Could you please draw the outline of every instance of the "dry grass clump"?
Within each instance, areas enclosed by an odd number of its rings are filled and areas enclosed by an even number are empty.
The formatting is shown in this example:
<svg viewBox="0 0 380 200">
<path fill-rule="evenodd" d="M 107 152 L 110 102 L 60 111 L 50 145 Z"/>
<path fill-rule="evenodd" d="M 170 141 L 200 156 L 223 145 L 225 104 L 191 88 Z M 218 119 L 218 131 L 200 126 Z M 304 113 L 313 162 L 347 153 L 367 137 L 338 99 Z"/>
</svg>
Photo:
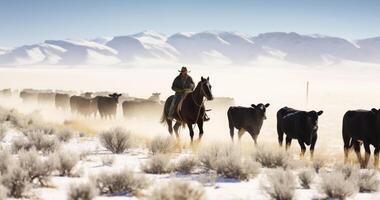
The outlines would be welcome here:
<svg viewBox="0 0 380 200">
<path fill-rule="evenodd" d="M 72 130 L 70 129 L 65 128 L 65 129 L 60 130 L 57 132 L 56 133 L 56 137 L 57 137 L 59 141 L 63 142 L 67 142 L 71 140 L 73 138 L 74 134 Z"/>
<path fill-rule="evenodd" d="M 294 199 L 294 197 L 296 186 L 296 181 L 295 177 L 292 173 L 291 171 L 278 168 L 279 169 L 274 169 L 271 173 L 267 175 L 267 183 L 262 182 L 261 185 L 262 188 L 267 194 L 271 199 L 278 200 L 290 200 Z"/>
<path fill-rule="evenodd" d="M 46 186 L 49 178 L 55 169 L 55 165 L 54 160 L 46 159 L 45 159 L 40 156 L 39 155 L 37 151 L 33 150 L 25 152 L 25 151 L 19 153 L 19 160 L 18 164 L 27 174 L 28 180 L 31 184 L 35 181 L 36 181 L 42 186 Z"/>
<path fill-rule="evenodd" d="M 72 153 L 73 152 L 59 151 L 61 152 L 56 152 L 52 157 L 54 158 L 49 158 L 54 160 L 56 168 L 59 172 L 59 175 L 62 176 L 73 176 L 74 172 L 74 168 L 79 160 L 78 156 Z"/>
<path fill-rule="evenodd" d="M 204 190 L 202 186 L 197 184 L 193 184 L 189 182 L 180 181 L 176 180 L 172 180 L 167 183 L 161 186 L 156 187 L 147 199 L 154 200 L 202 200 L 206 199 Z"/>
<path fill-rule="evenodd" d="M 77 184 L 71 184 L 67 195 L 67 199 L 70 200 L 90 200 L 94 199 L 97 195 L 98 193 L 96 188 L 93 184 L 89 183 L 81 183 Z"/>
<path fill-rule="evenodd" d="M 7 132 L 7 128 L 4 124 L 0 124 L 0 141 L 2 141 L 5 136 L 6 130 Z"/>
<path fill-rule="evenodd" d="M 144 172 L 153 174 L 157 174 L 170 173 L 173 169 L 173 165 L 170 161 L 170 157 L 166 154 L 155 154 L 141 167 Z"/>
<path fill-rule="evenodd" d="M 360 169 L 359 166 L 356 165 L 344 164 L 339 163 L 335 165 L 334 168 L 335 171 L 343 173 L 345 179 L 350 179 L 354 182 L 356 183 L 360 173 Z"/>
<path fill-rule="evenodd" d="M 338 199 L 342 200 L 347 198 L 357 193 L 358 191 L 357 185 L 352 178 L 347 177 L 347 176 L 348 175 L 341 171 L 335 171 L 331 173 L 326 173 L 321 175 L 322 180 L 320 186 L 320 190 L 327 198 L 332 199 Z"/>
<path fill-rule="evenodd" d="M 123 171 L 109 172 L 110 171 L 100 173 L 94 177 L 93 176 L 93 181 L 98 190 L 101 194 L 124 194 L 129 193 L 127 194 L 137 195 L 142 190 L 148 187 L 150 183 L 146 177 L 142 175 L 135 174 L 135 173 L 128 169 L 121 170 Z"/>
<path fill-rule="evenodd" d="M 380 181 L 377 176 L 377 174 L 376 170 L 370 169 L 365 169 L 360 172 L 358 182 L 359 191 L 362 192 L 375 192 L 379 191 Z"/>
<path fill-rule="evenodd" d="M 172 137 L 168 137 L 156 136 L 150 143 L 148 146 L 149 150 L 154 154 L 164 154 L 173 152 L 176 148 L 176 142 Z"/>
<path fill-rule="evenodd" d="M 193 156 L 187 156 L 179 159 L 176 163 L 174 167 L 174 170 L 180 173 L 185 174 L 189 174 L 199 165 L 199 161 Z"/>
<path fill-rule="evenodd" d="M 253 154 L 254 159 L 258 162 L 264 167 L 271 168 L 275 168 L 280 167 L 285 169 L 288 168 L 290 161 L 291 163 L 291 158 L 288 153 L 282 150 L 275 150 L 268 148 L 259 147 Z"/>
<path fill-rule="evenodd" d="M 305 169 L 300 172 L 299 171 L 298 178 L 299 180 L 302 187 L 302 188 L 306 189 L 310 189 L 310 184 L 312 183 L 315 176 L 315 172 L 310 170 Z"/>
<path fill-rule="evenodd" d="M 250 159 L 243 156 L 239 150 L 232 146 L 211 146 L 207 149 L 203 149 L 199 155 L 199 160 L 207 170 L 216 170 L 217 174 L 223 176 L 227 178 L 233 178 L 239 180 L 247 180 L 252 177 L 256 176 L 259 172 L 260 164 Z"/>
<path fill-rule="evenodd" d="M 1 108 L 0 111 L 0 123 L 9 123 L 13 126 L 21 129 L 29 126 L 34 124 L 35 122 L 32 115 L 24 115 L 13 109 L 8 110 Z"/>
<path fill-rule="evenodd" d="M 100 142 L 105 148 L 113 153 L 119 154 L 123 153 L 129 148 L 132 146 L 132 137 L 130 132 L 128 132 L 122 128 L 118 127 L 117 128 L 113 128 L 108 130 L 101 133 L 100 132 L 99 138 Z"/>
<path fill-rule="evenodd" d="M 20 167 L 16 165 L 15 165 L 4 175 L 3 175 L 1 180 L 2 184 L 6 187 L 8 192 L 8 196 L 16 198 L 21 198 L 22 196 L 29 187 L 29 179 L 28 175 L 26 171 Z"/>
<path fill-rule="evenodd" d="M 0 184 L 0 199 L 3 199 L 1 200 L 6 199 L 8 191 L 7 190 L 4 186 Z"/>
<path fill-rule="evenodd" d="M 312 167 L 313 167 L 316 173 L 319 173 L 321 169 L 325 166 L 326 162 L 324 159 L 320 158 L 314 158 L 312 163 Z"/>
</svg>

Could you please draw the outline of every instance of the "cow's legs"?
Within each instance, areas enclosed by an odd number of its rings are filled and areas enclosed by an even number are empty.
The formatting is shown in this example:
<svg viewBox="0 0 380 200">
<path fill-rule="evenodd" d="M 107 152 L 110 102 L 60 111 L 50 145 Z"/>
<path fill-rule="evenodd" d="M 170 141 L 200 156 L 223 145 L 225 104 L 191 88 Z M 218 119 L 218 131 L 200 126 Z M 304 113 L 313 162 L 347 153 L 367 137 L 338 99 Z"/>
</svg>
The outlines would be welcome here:
<svg viewBox="0 0 380 200">
<path fill-rule="evenodd" d="M 230 134 L 232 142 L 233 142 L 234 138 L 234 127 L 231 128 L 230 126 Z"/>
<path fill-rule="evenodd" d="M 240 143 L 240 141 L 242 136 L 245 132 L 245 129 L 241 128 L 238 130 L 238 137 Z"/>
<path fill-rule="evenodd" d="M 299 139 L 298 142 L 301 148 L 301 152 L 300 157 L 303 158 L 306 151 L 306 147 L 304 143 L 304 142 Z"/>
<path fill-rule="evenodd" d="M 312 161 L 314 154 L 314 150 L 317 139 L 317 135 L 315 135 L 312 140 L 310 148 L 310 158 Z"/>
<path fill-rule="evenodd" d="M 179 134 L 179 127 L 182 125 L 178 122 L 176 122 L 173 128 L 175 133 L 178 140 L 180 139 Z"/>
<path fill-rule="evenodd" d="M 363 164 L 363 166 L 361 167 L 365 168 L 367 167 L 371 151 L 370 153 L 370 147 L 368 143 L 364 143 L 365 154 L 365 158 Z"/>
<path fill-rule="evenodd" d="M 189 129 L 190 138 L 191 140 L 191 145 L 193 143 L 194 131 L 191 123 L 187 123 L 187 125 Z"/>
<path fill-rule="evenodd" d="M 353 142 L 350 137 L 344 137 L 343 135 L 344 145 L 344 163 L 346 164 L 348 160 L 348 156 L 350 152 L 351 148 L 350 141 L 351 143 Z"/>
<path fill-rule="evenodd" d="M 197 124 L 199 131 L 199 141 L 200 141 L 202 137 L 204 132 L 203 129 L 203 119 L 201 120 L 199 120 Z"/>
<path fill-rule="evenodd" d="M 363 162 L 362 159 L 360 151 L 360 143 L 356 141 L 354 143 L 354 150 L 356 154 L 358 161 L 360 164 L 361 166 Z"/>
<path fill-rule="evenodd" d="M 288 150 L 288 148 L 289 148 L 291 144 L 292 138 L 291 138 L 287 136 L 285 140 L 286 144 L 285 149 Z"/>
<path fill-rule="evenodd" d="M 280 147 L 282 147 L 283 139 L 284 132 L 282 130 L 279 124 L 277 126 L 278 140 Z"/>
<path fill-rule="evenodd" d="M 375 168 L 377 168 L 379 164 L 379 155 L 380 147 L 376 147 L 374 153 L 374 164 Z"/>
<path fill-rule="evenodd" d="M 259 135 L 255 134 L 254 135 L 254 131 L 250 129 L 248 131 L 254 141 L 255 146 L 257 146 L 257 136 Z"/>
</svg>

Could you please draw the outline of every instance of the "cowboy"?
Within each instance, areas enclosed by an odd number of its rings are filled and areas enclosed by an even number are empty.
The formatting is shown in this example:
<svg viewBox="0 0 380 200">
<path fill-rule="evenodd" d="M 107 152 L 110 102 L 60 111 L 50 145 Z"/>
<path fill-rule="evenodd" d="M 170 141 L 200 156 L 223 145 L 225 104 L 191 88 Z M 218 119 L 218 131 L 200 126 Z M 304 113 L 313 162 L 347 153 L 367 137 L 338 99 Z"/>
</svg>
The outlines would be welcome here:
<svg viewBox="0 0 380 200">
<path fill-rule="evenodd" d="M 168 118 L 172 120 L 174 117 L 175 111 L 177 106 L 179 102 L 186 93 L 192 92 L 195 86 L 191 76 L 188 75 L 188 71 L 186 67 L 182 67 L 180 71 L 179 69 L 180 74 L 175 78 L 172 84 L 172 88 L 175 92 L 175 94 L 170 106 Z"/>
</svg>

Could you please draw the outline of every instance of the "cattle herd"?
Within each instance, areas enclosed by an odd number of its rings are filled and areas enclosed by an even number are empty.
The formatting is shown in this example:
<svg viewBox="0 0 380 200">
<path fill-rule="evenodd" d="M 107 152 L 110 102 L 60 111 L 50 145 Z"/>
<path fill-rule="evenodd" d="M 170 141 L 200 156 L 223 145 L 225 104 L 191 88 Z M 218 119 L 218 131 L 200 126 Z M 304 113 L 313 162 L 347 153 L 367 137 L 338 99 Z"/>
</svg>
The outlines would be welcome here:
<svg viewBox="0 0 380 200">
<path fill-rule="evenodd" d="M 33 103 L 51 105 L 60 110 L 67 111 L 90 118 L 99 117 L 103 119 L 111 119 L 116 117 L 117 107 L 120 101 L 124 117 L 140 115 L 143 116 L 149 115 L 141 111 L 142 108 L 146 108 L 154 113 L 162 112 L 164 102 L 160 101 L 159 93 L 153 93 L 152 97 L 145 99 L 128 97 L 129 95 L 110 92 L 102 92 L 92 93 L 88 92 L 80 94 L 70 91 L 54 91 L 43 90 L 25 89 L 17 94 L 22 99 L 23 103 Z M 366 167 L 371 153 L 370 149 L 370 145 L 374 146 L 374 165 L 378 166 L 379 162 L 380 142 L 380 109 L 374 109 L 368 110 L 351 110 L 346 112 L 343 118 L 342 133 L 344 148 L 345 161 L 346 163 L 349 151 L 353 147 L 358 160 L 362 167 Z M 306 145 L 310 146 L 310 156 L 313 157 L 313 152 L 317 141 L 318 121 L 318 117 L 322 115 L 324 111 L 302 111 L 287 107 L 283 107 L 277 111 L 277 122 L 278 144 L 282 146 L 285 133 L 285 149 L 288 149 L 293 139 L 297 140 L 301 148 L 301 156 L 305 155 Z M 238 129 L 238 134 L 239 140 L 246 130 L 252 137 L 256 145 L 263 122 L 266 118 L 266 110 L 270 105 L 261 103 L 256 105 L 252 103 L 251 107 L 232 106 L 224 105 L 225 109 L 229 107 L 227 113 L 231 139 L 233 140 L 234 134 L 234 128 Z M 4 98 L 12 96 L 15 92 L 10 89 L 0 90 L 0 97 Z M 364 160 L 361 156 L 360 149 L 361 144 L 364 144 L 365 154 Z M 232 100 L 228 98 L 228 102 L 232 105 Z"/>
</svg>

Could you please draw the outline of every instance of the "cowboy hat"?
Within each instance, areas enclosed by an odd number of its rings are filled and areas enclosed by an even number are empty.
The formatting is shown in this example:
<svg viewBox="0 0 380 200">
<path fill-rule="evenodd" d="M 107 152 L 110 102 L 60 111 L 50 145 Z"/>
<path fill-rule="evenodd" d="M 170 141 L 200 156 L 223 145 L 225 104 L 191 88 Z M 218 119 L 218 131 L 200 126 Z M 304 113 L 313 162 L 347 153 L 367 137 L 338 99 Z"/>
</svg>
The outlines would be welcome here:
<svg viewBox="0 0 380 200">
<path fill-rule="evenodd" d="M 179 69 L 178 72 L 185 72 L 185 71 L 189 73 L 191 71 L 188 71 L 186 67 L 182 67 L 180 71 Z"/>
</svg>

